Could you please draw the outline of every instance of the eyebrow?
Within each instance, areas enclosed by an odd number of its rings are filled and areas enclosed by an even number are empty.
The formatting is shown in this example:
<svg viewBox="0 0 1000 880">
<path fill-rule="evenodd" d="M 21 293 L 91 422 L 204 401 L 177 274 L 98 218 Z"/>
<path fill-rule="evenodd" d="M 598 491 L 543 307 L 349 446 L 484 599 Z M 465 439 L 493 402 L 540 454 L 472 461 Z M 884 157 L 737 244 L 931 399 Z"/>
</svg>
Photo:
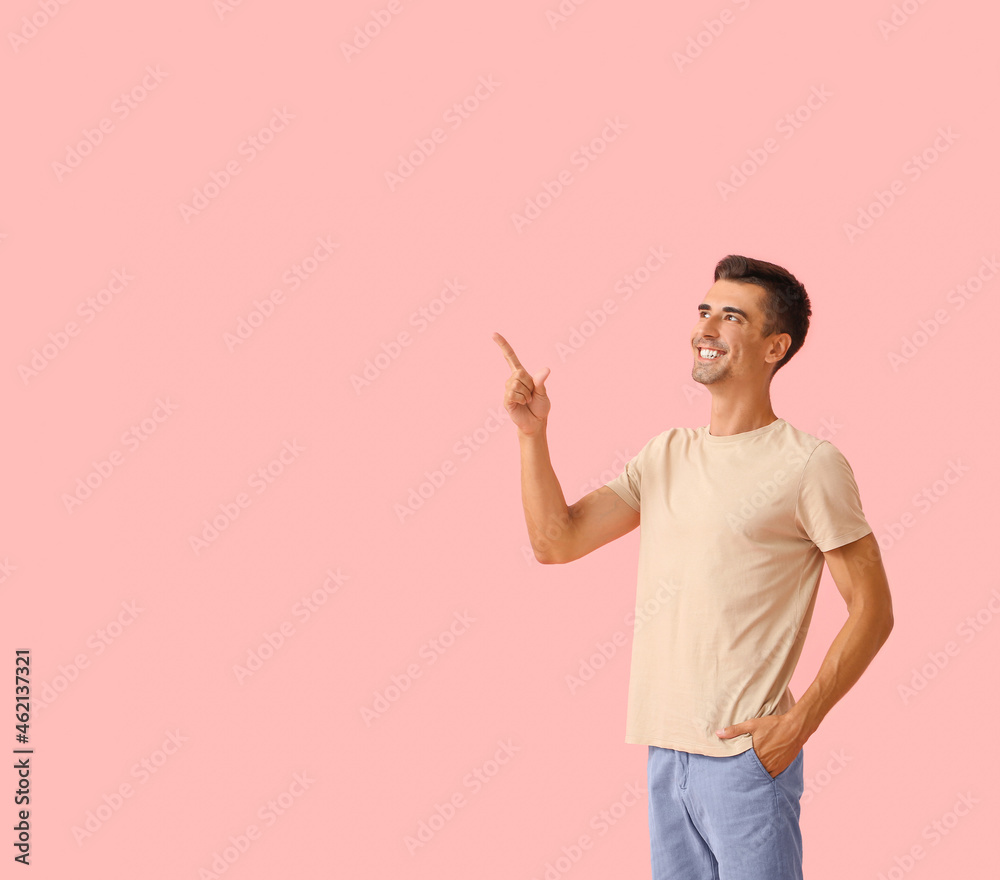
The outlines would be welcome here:
<svg viewBox="0 0 1000 880">
<path fill-rule="evenodd" d="M 749 317 L 746 312 L 736 307 L 729 306 L 725 306 L 720 310 L 723 312 L 735 313 L 740 315 L 749 321 Z M 699 312 L 704 310 L 711 311 L 711 306 L 706 303 L 702 303 L 697 307 Z"/>
</svg>

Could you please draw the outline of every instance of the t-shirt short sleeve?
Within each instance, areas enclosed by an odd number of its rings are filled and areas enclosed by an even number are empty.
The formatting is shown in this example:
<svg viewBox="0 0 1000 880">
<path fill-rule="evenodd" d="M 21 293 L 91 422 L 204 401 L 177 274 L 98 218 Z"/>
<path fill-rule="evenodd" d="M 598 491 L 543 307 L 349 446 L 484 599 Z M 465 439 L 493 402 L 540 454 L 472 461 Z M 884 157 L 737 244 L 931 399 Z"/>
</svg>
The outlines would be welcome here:
<svg viewBox="0 0 1000 880">
<path fill-rule="evenodd" d="M 631 507 L 636 511 L 640 511 L 640 500 L 642 465 L 643 458 L 648 442 L 632 459 L 626 462 L 621 473 L 605 485 L 613 490 Z"/>
<path fill-rule="evenodd" d="M 872 531 L 863 512 L 860 495 L 852 469 L 843 454 L 830 441 L 823 441 L 814 450 L 804 467 L 799 486 L 795 515 L 796 525 L 802 535 L 810 540 L 824 553 L 863 537 Z"/>
</svg>

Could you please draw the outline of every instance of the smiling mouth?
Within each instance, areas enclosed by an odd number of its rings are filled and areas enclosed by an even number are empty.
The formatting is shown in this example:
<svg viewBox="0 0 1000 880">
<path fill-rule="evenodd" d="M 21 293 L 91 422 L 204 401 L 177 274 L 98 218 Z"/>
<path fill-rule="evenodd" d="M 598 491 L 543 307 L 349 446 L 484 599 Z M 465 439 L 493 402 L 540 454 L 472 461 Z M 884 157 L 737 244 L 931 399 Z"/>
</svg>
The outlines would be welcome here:
<svg viewBox="0 0 1000 880">
<path fill-rule="evenodd" d="M 720 360 L 725 355 L 725 351 L 700 347 L 695 350 L 697 351 L 699 360 L 706 362 Z M 715 354 L 708 354 L 707 356 L 703 352 L 707 353 L 710 352 L 718 352 Z"/>
</svg>

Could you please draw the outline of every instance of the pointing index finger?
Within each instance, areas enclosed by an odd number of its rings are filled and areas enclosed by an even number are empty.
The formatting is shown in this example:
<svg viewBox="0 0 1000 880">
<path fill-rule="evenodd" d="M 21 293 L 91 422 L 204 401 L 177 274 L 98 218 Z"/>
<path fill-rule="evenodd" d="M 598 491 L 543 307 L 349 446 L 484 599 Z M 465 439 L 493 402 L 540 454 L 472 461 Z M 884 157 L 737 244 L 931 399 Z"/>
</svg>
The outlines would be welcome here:
<svg viewBox="0 0 1000 880">
<path fill-rule="evenodd" d="M 513 369 L 523 369 L 523 368 L 511 346 L 500 333 L 494 331 L 493 337 L 503 352 L 506 359 Z"/>
</svg>

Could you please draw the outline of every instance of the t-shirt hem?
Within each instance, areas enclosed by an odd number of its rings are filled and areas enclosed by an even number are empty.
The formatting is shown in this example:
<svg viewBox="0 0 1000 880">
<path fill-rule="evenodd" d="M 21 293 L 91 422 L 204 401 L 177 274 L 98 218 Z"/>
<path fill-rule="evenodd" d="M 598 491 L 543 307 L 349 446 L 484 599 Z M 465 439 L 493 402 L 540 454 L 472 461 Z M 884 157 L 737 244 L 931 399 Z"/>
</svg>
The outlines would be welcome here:
<svg viewBox="0 0 1000 880">
<path fill-rule="evenodd" d="M 824 553 L 838 548 L 861 538 L 873 531 L 870 525 L 865 524 L 848 533 L 826 540 L 821 543 L 815 542 L 817 547 Z"/>
<path fill-rule="evenodd" d="M 663 738 L 657 735 L 647 736 L 627 733 L 625 739 L 626 744 L 650 745 L 680 751 L 717 757 L 727 757 L 742 753 L 752 748 L 752 740 L 748 735 L 746 739 L 733 739 L 725 741 L 741 746 L 734 751 L 732 747 L 727 748 L 724 744 L 717 747 L 707 746 L 703 743 L 694 743 L 671 738 Z"/>
<path fill-rule="evenodd" d="M 615 486 L 608 484 L 604 484 L 613 491 L 635 511 L 640 512 L 640 505 L 635 502 L 631 497 L 622 490 L 620 490 Z"/>
</svg>

